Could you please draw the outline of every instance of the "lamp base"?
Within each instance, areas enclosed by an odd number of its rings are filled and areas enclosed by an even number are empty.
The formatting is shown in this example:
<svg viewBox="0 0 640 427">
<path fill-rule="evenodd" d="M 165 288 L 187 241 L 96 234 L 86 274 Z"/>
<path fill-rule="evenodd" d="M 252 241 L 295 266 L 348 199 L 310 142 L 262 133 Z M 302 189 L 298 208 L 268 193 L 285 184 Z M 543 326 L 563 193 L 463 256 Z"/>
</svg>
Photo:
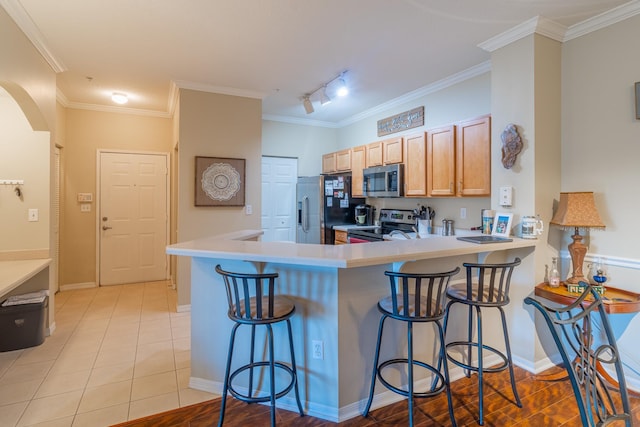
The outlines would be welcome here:
<svg viewBox="0 0 640 427">
<path fill-rule="evenodd" d="M 567 246 L 571 257 L 573 270 L 572 276 L 564 281 L 569 284 L 577 284 L 581 281 L 588 282 L 582 271 L 583 262 L 587 252 L 587 247 L 582 242 L 583 237 L 579 233 L 577 226 L 575 229 L 575 234 L 572 236 L 573 242 Z"/>
</svg>

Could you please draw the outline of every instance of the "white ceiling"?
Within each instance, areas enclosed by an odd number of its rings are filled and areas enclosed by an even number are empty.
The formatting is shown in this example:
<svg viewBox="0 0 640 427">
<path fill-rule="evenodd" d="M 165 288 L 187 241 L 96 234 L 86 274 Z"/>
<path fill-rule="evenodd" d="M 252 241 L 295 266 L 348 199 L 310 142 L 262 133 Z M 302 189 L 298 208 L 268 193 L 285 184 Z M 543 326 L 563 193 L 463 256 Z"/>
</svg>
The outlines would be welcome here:
<svg viewBox="0 0 640 427">
<path fill-rule="evenodd" d="M 130 100 L 126 107 L 150 114 L 171 115 L 177 88 L 187 88 L 259 98 L 263 99 L 263 115 L 292 121 L 307 120 L 329 126 L 344 124 L 381 105 L 459 74 L 464 75 L 488 69 L 490 42 L 510 31 L 515 38 L 536 22 L 535 17 L 542 17 L 549 36 L 565 41 L 568 34 L 578 35 L 582 28 L 597 28 L 612 20 L 640 12 L 639 0 L 374 0 L 49 0 L 0 0 L 3 6 L 59 73 L 58 87 L 64 104 L 78 108 L 111 109 L 114 105 L 107 96 L 114 91 L 128 93 Z M 351 95 L 322 107 L 314 96 L 315 113 L 305 114 L 300 97 L 335 77 L 343 70 L 348 70 L 345 79 L 351 88 Z"/>
</svg>

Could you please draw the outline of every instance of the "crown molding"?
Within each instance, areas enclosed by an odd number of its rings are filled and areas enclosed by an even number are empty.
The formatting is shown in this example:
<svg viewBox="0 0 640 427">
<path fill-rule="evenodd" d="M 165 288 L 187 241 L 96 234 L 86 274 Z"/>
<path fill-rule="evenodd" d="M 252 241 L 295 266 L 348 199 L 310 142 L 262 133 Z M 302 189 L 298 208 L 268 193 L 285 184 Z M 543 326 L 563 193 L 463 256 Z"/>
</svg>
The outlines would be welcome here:
<svg viewBox="0 0 640 427">
<path fill-rule="evenodd" d="M 63 107 L 68 108 L 69 106 L 69 101 L 68 99 L 61 90 L 57 87 L 56 88 L 56 98 L 57 102 L 61 104 Z"/>
<path fill-rule="evenodd" d="M 111 106 L 94 104 L 90 104 L 74 102 L 68 102 L 68 105 L 65 105 L 66 108 L 96 111 L 114 113 L 143 116 L 165 118 L 170 118 L 173 116 L 169 112 L 153 110 L 149 110 L 132 108 Z"/>
<path fill-rule="evenodd" d="M 178 106 L 179 94 L 179 88 L 173 80 L 170 83 L 170 88 L 168 97 L 167 108 L 167 112 L 172 116 L 174 115 L 177 104 Z"/>
<path fill-rule="evenodd" d="M 29 15 L 18 0 L 0 0 L 0 4 L 14 21 L 50 66 L 56 74 L 66 71 L 67 69 L 63 62 L 54 55 L 45 42 L 45 38 L 34 23 Z"/>
<path fill-rule="evenodd" d="M 386 112 L 390 109 L 397 107 L 430 94 L 491 71 L 491 61 L 486 61 L 423 87 L 413 91 L 355 115 L 338 123 L 338 127 L 343 127 L 373 116 L 379 114 Z"/>
<path fill-rule="evenodd" d="M 268 94 L 266 93 L 241 89 L 235 88 L 210 85 L 201 83 L 177 80 L 173 83 L 180 89 L 186 89 L 212 93 L 242 97 L 260 99 L 264 99 Z"/>
<path fill-rule="evenodd" d="M 299 118 L 290 116 L 274 115 L 268 115 L 266 114 L 262 116 L 262 120 L 272 121 L 293 124 L 309 126 L 323 127 L 328 128 L 340 128 L 341 126 L 337 123 L 303 118 Z"/>
<path fill-rule="evenodd" d="M 541 16 L 536 16 L 510 29 L 479 44 L 478 47 L 488 52 L 492 52 L 530 35 L 537 33 L 545 36 L 557 41 L 563 42 L 567 27 Z"/>
<path fill-rule="evenodd" d="M 568 41 L 617 23 L 639 14 L 640 14 L 640 0 L 634 0 L 595 16 L 572 26 L 568 30 L 563 41 Z"/>
</svg>

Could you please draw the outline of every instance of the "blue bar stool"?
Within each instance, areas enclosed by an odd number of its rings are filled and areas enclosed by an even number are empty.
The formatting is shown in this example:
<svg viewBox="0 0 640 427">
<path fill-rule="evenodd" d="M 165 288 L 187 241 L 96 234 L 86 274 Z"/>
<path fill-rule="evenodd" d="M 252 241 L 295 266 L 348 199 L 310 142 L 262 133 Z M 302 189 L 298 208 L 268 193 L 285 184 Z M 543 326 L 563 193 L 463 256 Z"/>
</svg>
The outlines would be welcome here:
<svg viewBox="0 0 640 427">
<path fill-rule="evenodd" d="M 300 400 L 290 318 L 295 313 L 295 305 L 291 300 L 283 296 L 275 295 L 275 279 L 279 277 L 277 273 L 265 274 L 250 274 L 227 272 L 217 265 L 215 271 L 223 277 L 225 284 L 229 308 L 228 317 L 235 323 L 232 329 L 229 346 L 221 404 L 221 409 L 218 426 L 223 425 L 226 402 L 228 392 L 237 399 L 249 403 L 271 402 L 271 426 L 275 426 L 276 422 L 275 413 L 275 400 L 294 390 L 300 415 L 304 416 L 302 405 Z M 243 365 L 231 372 L 231 368 L 236 331 L 242 325 L 251 325 L 251 347 L 248 364 Z M 272 325 L 286 320 L 291 360 L 291 367 L 279 361 L 274 361 L 274 347 Z M 266 326 L 269 352 L 269 361 L 254 361 L 255 331 L 258 325 Z M 260 372 L 263 367 L 268 367 L 269 379 L 269 395 L 254 393 L 253 389 L 254 369 Z M 240 374 L 247 371 L 249 372 L 248 392 L 244 394 L 236 389 L 233 384 L 234 379 Z M 282 390 L 276 391 L 275 374 L 276 368 L 290 375 L 290 382 Z"/>
<path fill-rule="evenodd" d="M 449 379 L 445 347 L 444 330 L 441 322 L 445 312 L 444 307 L 447 289 L 451 278 L 461 270 L 458 266 L 456 269 L 445 273 L 424 274 L 401 273 L 388 271 L 384 274 L 390 278 L 390 296 L 384 298 L 378 302 L 377 306 L 382 315 L 379 326 L 369 396 L 363 416 L 367 417 L 373 400 L 376 377 L 385 387 L 394 392 L 408 398 L 409 425 L 414 426 L 413 408 L 414 404 L 413 399 L 431 397 L 436 395 L 445 390 L 448 399 L 449 415 L 453 426 L 456 427 L 449 385 Z M 407 323 L 407 358 L 396 358 L 381 362 L 379 361 L 380 349 L 385 322 L 389 318 Z M 413 352 L 414 348 L 413 327 L 413 322 L 420 323 L 433 323 L 437 326 L 439 344 L 438 366 L 414 359 Z M 387 367 L 398 364 L 407 366 L 408 375 L 406 388 L 394 385 L 387 381 L 383 375 L 383 370 Z M 433 378 L 430 389 L 423 392 L 414 392 L 414 365 L 429 370 Z"/>
<path fill-rule="evenodd" d="M 522 407 L 515 384 L 511 352 L 509 342 L 506 320 L 503 307 L 510 303 L 509 295 L 510 281 L 514 268 L 522 263 L 518 257 L 513 262 L 498 264 L 464 263 L 466 270 L 466 284 L 455 284 L 449 287 L 447 294 L 449 301 L 446 308 L 445 322 L 445 334 L 448 326 L 448 318 L 452 305 L 458 303 L 468 305 L 468 339 L 464 341 L 456 341 L 446 344 L 447 359 L 464 370 L 468 378 L 471 370 L 478 373 L 479 401 L 479 424 L 483 425 L 484 421 L 483 412 L 483 373 L 493 373 L 509 369 L 512 390 L 518 407 Z M 502 322 L 502 330 L 506 349 L 505 353 L 483 343 L 482 308 L 495 308 L 499 310 Z M 483 354 L 485 350 L 501 358 L 503 362 L 496 366 L 488 367 L 483 366 Z M 466 361 L 455 358 L 450 351 L 455 348 L 466 350 Z M 474 341 L 473 314 L 474 308 L 476 313 L 477 327 L 477 341 Z M 476 350 L 477 364 L 474 364 L 472 348 Z"/>
</svg>

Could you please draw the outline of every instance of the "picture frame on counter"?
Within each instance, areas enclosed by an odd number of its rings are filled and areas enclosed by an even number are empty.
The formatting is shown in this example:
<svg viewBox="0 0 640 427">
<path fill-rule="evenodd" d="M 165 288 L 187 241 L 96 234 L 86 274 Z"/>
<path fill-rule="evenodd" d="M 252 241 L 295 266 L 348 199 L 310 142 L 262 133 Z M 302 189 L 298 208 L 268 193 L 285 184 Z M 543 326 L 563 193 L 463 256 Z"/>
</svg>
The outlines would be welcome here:
<svg viewBox="0 0 640 427">
<path fill-rule="evenodd" d="M 509 213 L 497 212 L 494 218 L 493 224 L 492 235 L 496 236 L 505 237 L 509 237 L 511 231 L 513 218 L 513 214 Z"/>
</svg>

